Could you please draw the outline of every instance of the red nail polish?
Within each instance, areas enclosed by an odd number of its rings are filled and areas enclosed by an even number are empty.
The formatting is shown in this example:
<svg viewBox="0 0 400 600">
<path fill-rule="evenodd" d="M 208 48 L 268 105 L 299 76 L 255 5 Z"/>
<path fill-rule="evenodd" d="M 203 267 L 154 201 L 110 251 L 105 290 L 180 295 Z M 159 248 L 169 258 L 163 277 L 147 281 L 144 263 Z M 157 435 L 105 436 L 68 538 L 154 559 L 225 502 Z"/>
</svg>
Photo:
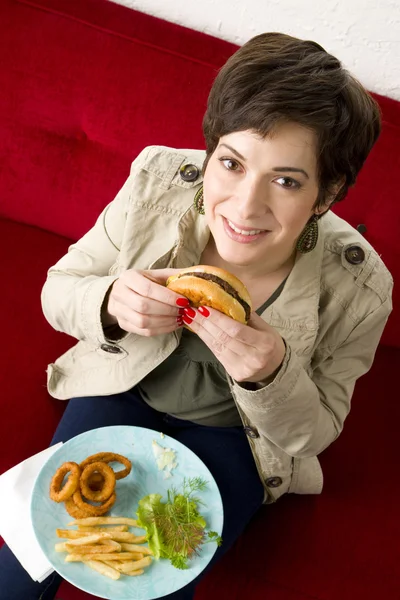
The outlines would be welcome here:
<svg viewBox="0 0 400 600">
<path fill-rule="evenodd" d="M 192 323 L 192 319 L 185 315 L 184 314 L 183 319 L 184 323 L 188 325 L 190 325 Z"/>
<path fill-rule="evenodd" d="M 177 321 L 178 325 L 182 325 L 183 321 L 183 317 L 179 316 L 176 319 L 176 323 Z"/>
<path fill-rule="evenodd" d="M 182 316 L 186 313 L 184 311 L 185 309 L 183 308 L 179 308 L 179 311 L 178 312 L 180 316 Z"/>
<path fill-rule="evenodd" d="M 209 317 L 210 313 L 210 311 L 205 307 L 204 306 L 200 306 L 198 309 L 199 312 L 205 317 Z"/>
<path fill-rule="evenodd" d="M 176 300 L 176 304 L 181 307 L 185 307 L 189 306 L 189 300 L 185 298 L 179 298 Z"/>
<path fill-rule="evenodd" d="M 194 308 L 188 307 L 184 309 L 184 314 L 192 319 L 194 318 L 196 314 L 195 310 L 192 309 Z"/>
</svg>

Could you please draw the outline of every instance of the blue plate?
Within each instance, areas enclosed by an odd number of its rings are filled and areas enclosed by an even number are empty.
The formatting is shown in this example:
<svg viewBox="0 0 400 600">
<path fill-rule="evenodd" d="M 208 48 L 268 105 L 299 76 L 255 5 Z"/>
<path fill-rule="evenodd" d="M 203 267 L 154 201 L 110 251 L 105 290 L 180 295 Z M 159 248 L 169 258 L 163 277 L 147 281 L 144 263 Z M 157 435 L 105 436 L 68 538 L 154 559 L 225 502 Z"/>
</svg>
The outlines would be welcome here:
<svg viewBox="0 0 400 600">
<path fill-rule="evenodd" d="M 52 476 L 61 464 L 68 461 L 81 462 L 89 455 L 99 452 L 111 451 L 125 456 L 132 461 L 132 470 L 129 476 L 116 482 L 117 500 L 108 515 L 135 518 L 139 500 L 149 493 L 160 493 L 166 501 L 166 491 L 170 486 L 179 487 L 184 478 L 200 476 L 208 482 L 207 489 L 199 494 L 206 505 L 199 508 L 207 523 L 207 528 L 221 534 L 223 525 L 223 509 L 221 497 L 216 482 L 207 467 L 191 450 L 169 436 L 161 437 L 160 433 L 149 429 L 130 426 L 112 426 L 89 431 L 78 436 L 65 443 L 54 453 L 43 467 L 36 481 L 32 496 L 31 507 L 32 522 L 36 537 L 44 553 L 55 570 L 65 579 L 77 587 L 95 596 L 112 600 L 152 600 L 177 591 L 192 581 L 207 565 L 216 551 L 215 542 L 204 544 L 199 555 L 190 561 L 190 567 L 186 570 L 177 570 L 166 559 L 154 560 L 141 576 L 131 577 L 123 575 L 115 581 L 94 571 L 81 563 L 68 563 L 64 561 L 65 553 L 56 553 L 54 545 L 62 540 L 56 536 L 56 528 L 65 528 L 73 520 L 66 511 L 63 503 L 55 503 L 49 497 L 49 487 Z M 158 470 L 152 447 L 153 439 L 161 446 L 176 451 L 177 465 L 169 479 L 164 479 L 164 472 Z M 130 528 L 136 535 L 143 535 L 143 530 Z"/>
</svg>

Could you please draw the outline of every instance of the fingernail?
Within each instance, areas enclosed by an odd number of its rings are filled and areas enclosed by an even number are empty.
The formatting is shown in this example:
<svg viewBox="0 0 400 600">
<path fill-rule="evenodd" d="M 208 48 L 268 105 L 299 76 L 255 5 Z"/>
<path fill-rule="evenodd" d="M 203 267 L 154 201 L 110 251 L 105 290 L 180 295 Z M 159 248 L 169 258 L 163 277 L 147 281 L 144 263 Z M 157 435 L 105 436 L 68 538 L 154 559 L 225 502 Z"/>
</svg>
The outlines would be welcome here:
<svg viewBox="0 0 400 600">
<path fill-rule="evenodd" d="M 196 313 L 194 309 L 190 307 L 184 309 L 184 314 L 192 319 L 196 316 Z"/>
<path fill-rule="evenodd" d="M 186 309 L 182 308 L 179 308 L 178 313 L 181 317 L 182 316 L 185 314 L 184 311 Z"/>
<path fill-rule="evenodd" d="M 185 298 L 179 298 L 176 300 L 176 304 L 181 307 L 185 307 L 189 306 L 189 300 Z"/>
<path fill-rule="evenodd" d="M 176 320 L 176 323 L 177 321 L 178 325 L 182 325 L 183 321 L 182 319 L 184 319 L 180 316 L 178 316 Z"/>
<path fill-rule="evenodd" d="M 200 306 L 198 309 L 199 312 L 205 317 L 209 317 L 210 313 L 210 311 L 205 307 L 204 306 Z"/>
<path fill-rule="evenodd" d="M 184 314 L 183 319 L 184 323 L 188 325 L 190 325 L 192 323 L 192 319 L 185 315 Z"/>
</svg>

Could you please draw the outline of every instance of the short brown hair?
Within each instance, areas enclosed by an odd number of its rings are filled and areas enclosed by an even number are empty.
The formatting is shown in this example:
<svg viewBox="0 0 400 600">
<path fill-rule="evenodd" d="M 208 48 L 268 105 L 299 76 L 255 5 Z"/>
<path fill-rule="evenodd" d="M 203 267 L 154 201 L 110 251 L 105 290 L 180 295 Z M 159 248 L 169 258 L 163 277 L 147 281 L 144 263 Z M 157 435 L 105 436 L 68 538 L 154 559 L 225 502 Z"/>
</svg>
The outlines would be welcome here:
<svg viewBox="0 0 400 600">
<path fill-rule="evenodd" d="M 265 33 L 254 37 L 233 54 L 219 72 L 211 89 L 203 122 L 203 127 L 206 143 L 206 158 L 204 170 L 221 137 L 236 131 L 252 130 L 265 137 L 281 122 L 295 122 L 316 132 L 318 139 L 318 174 L 320 190 L 315 206 L 323 206 L 332 195 L 332 187 L 343 179 L 345 183 L 334 198 L 335 203 L 346 196 L 349 186 L 353 185 L 361 168 L 380 133 L 381 125 L 380 111 L 377 103 L 358 81 L 344 68 L 339 60 L 327 52 L 317 43 L 300 39 L 281 33 Z"/>
</svg>

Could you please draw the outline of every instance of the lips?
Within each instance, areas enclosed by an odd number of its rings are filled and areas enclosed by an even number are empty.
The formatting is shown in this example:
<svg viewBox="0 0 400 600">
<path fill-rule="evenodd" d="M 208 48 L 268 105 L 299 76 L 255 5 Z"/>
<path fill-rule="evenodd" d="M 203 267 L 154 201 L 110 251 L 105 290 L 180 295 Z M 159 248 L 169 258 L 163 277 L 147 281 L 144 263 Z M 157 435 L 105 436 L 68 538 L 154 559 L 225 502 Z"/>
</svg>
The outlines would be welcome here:
<svg viewBox="0 0 400 600">
<path fill-rule="evenodd" d="M 229 225 L 236 233 L 240 233 L 245 232 L 245 234 L 250 234 L 251 231 L 253 235 L 254 235 L 258 234 L 262 232 L 265 232 L 267 230 L 254 227 L 252 228 L 239 225 L 229 219 L 227 219 Z"/>
<path fill-rule="evenodd" d="M 239 243 L 246 244 L 260 240 L 266 236 L 271 232 L 268 230 L 264 230 L 245 228 L 240 228 L 233 222 L 229 220 L 222 216 L 224 229 L 228 237 L 233 240 Z M 242 229 L 240 230 L 247 233 L 242 233 L 234 230 L 236 229 Z M 260 232 L 255 234 L 246 232 L 253 232 L 255 231 Z M 235 228 L 235 229 L 229 224 L 231 223 Z"/>
</svg>

